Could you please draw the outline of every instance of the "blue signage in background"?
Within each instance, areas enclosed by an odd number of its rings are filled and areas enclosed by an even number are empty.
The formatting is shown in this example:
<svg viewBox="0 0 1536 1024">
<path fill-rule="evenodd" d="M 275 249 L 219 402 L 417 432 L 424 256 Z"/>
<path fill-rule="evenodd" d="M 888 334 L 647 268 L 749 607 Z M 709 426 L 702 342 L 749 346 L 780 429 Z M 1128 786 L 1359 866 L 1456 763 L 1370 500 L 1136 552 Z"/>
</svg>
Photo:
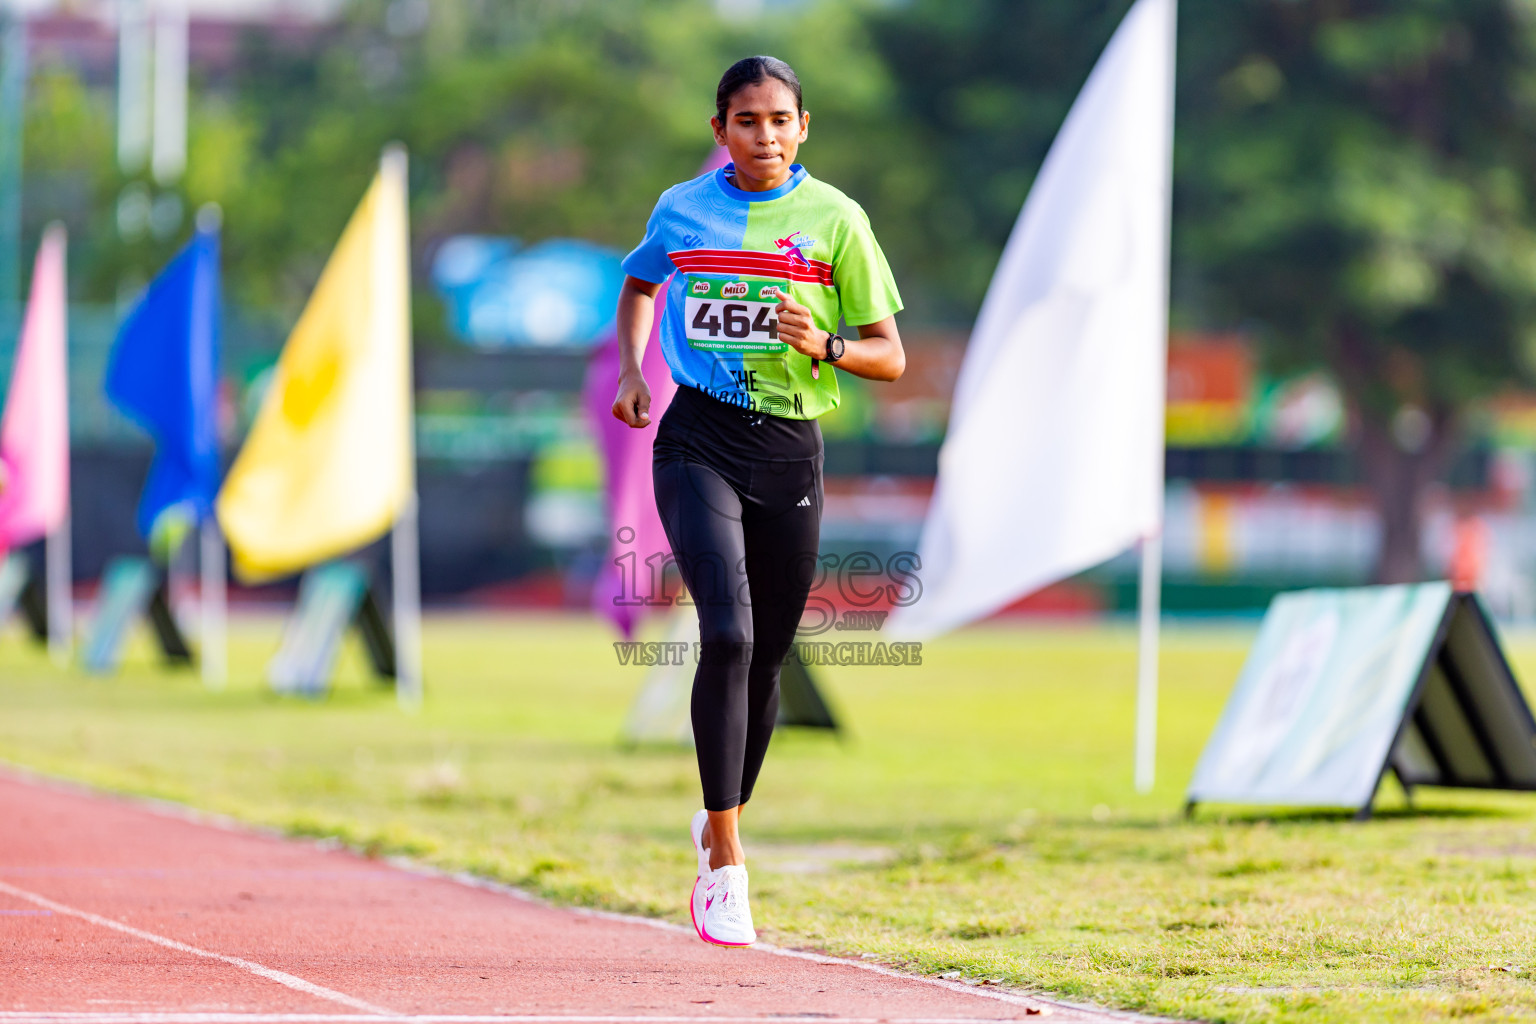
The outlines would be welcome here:
<svg viewBox="0 0 1536 1024">
<path fill-rule="evenodd" d="M 515 240 L 503 237 L 462 235 L 446 239 L 435 254 L 431 270 L 433 281 L 448 310 L 449 327 L 458 337 L 477 348 L 590 346 L 611 323 L 623 276 L 617 252 L 585 241 L 553 238 L 522 249 Z"/>
</svg>

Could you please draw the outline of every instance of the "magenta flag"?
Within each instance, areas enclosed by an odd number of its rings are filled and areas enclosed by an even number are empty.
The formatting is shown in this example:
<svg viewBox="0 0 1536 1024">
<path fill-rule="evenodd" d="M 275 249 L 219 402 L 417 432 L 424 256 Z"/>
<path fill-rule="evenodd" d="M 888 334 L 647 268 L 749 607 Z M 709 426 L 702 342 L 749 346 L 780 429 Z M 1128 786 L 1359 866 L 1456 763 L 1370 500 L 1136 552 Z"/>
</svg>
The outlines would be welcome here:
<svg viewBox="0 0 1536 1024">
<path fill-rule="evenodd" d="M 616 334 L 611 333 L 596 347 L 589 362 L 584 391 L 586 405 L 606 468 L 606 500 L 609 528 L 609 552 L 596 578 L 592 596 L 592 609 L 610 618 L 628 639 L 647 609 L 661 610 L 666 606 L 645 603 L 647 597 L 660 597 L 661 569 L 671 550 L 656 509 L 652 475 L 652 456 L 656 427 L 677 389 L 661 349 L 659 334 L 668 285 L 664 285 L 656 300 L 656 314 L 640 368 L 652 392 L 649 427 L 635 429 L 614 418 L 611 409 L 617 390 L 619 356 Z M 727 149 L 718 146 L 699 171 L 708 174 L 730 162 Z"/>
<path fill-rule="evenodd" d="M 57 222 L 46 229 L 37 254 L 31 287 L 0 427 L 0 550 L 35 541 L 51 532 L 66 520 L 69 504 L 69 449 L 66 374 L 66 232 Z"/>
<path fill-rule="evenodd" d="M 611 415 L 619 369 L 617 337 L 610 335 L 596 348 L 588 365 L 585 390 L 586 402 L 606 469 L 606 503 L 609 527 L 608 555 L 598 572 L 592 595 L 593 609 L 611 619 L 627 639 L 633 636 L 633 630 L 648 607 L 643 600 L 660 588 L 660 559 L 647 563 L 655 555 L 669 556 L 671 550 L 656 509 L 651 469 L 653 444 L 657 425 L 677 389 L 661 351 L 657 328 L 666 288 L 658 298 L 658 315 L 643 357 L 642 371 L 652 391 L 651 422 L 646 428 L 631 428 Z M 653 571 L 658 581 L 652 584 Z"/>
</svg>

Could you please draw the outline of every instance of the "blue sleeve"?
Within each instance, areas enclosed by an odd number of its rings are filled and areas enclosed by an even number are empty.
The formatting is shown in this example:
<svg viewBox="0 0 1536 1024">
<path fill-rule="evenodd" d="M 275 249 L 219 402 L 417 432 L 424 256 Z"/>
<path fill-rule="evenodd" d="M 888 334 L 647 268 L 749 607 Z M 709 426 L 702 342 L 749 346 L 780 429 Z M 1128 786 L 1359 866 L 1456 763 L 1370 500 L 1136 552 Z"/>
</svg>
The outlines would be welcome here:
<svg viewBox="0 0 1536 1024">
<path fill-rule="evenodd" d="M 664 239 L 668 210 L 667 196 L 663 195 L 657 204 L 647 224 L 645 236 L 637 247 L 622 260 L 622 268 L 626 275 L 654 283 L 664 282 L 675 270 Z"/>
</svg>

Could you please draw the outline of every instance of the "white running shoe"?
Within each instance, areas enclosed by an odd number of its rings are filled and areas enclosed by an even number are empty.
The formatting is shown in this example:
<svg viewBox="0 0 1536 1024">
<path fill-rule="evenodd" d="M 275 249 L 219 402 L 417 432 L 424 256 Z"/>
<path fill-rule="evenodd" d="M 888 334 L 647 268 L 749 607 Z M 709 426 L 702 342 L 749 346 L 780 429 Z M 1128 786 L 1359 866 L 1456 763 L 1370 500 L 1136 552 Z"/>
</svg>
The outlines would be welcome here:
<svg viewBox="0 0 1536 1024">
<path fill-rule="evenodd" d="M 708 853 L 702 843 L 702 833 L 708 822 L 708 814 L 706 810 L 700 809 L 693 817 L 690 828 L 691 835 L 698 862 L 697 873 L 691 896 L 690 905 L 691 919 L 700 938 L 704 938 L 702 927 L 704 913 L 703 892 L 705 878 L 710 872 Z"/>
<path fill-rule="evenodd" d="M 746 867 L 737 865 L 725 865 L 696 882 L 694 904 L 696 926 L 704 941 L 723 946 L 741 947 L 751 945 L 756 939 L 748 899 L 748 877 Z"/>
</svg>

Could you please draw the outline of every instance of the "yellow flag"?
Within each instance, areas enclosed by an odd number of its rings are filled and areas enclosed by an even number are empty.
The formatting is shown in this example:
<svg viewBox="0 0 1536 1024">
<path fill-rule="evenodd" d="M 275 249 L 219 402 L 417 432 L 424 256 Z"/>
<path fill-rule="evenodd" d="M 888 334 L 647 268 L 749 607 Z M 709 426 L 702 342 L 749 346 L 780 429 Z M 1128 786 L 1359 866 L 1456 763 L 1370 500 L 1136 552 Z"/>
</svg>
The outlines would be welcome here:
<svg viewBox="0 0 1536 1024">
<path fill-rule="evenodd" d="M 406 162 L 403 148 L 386 151 L 379 172 L 347 226 L 283 350 L 258 415 L 217 499 L 217 514 L 231 550 L 236 574 L 248 582 L 286 575 L 368 544 L 389 530 L 414 492 Z"/>
</svg>

